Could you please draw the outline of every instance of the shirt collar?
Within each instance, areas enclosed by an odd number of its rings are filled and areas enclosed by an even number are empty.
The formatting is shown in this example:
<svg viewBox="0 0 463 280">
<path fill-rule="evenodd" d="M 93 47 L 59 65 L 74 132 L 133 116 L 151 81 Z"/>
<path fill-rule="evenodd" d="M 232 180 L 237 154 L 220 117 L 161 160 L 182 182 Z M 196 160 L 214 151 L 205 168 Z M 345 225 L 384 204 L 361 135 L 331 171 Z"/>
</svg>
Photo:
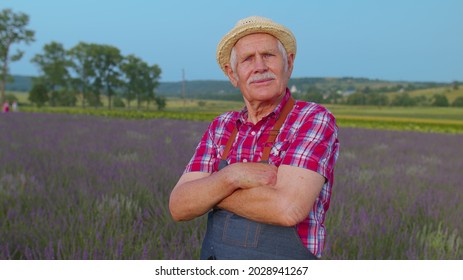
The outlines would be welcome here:
<svg viewBox="0 0 463 280">
<path fill-rule="evenodd" d="M 284 107 L 288 101 L 290 99 L 291 95 L 289 88 L 286 88 L 285 94 L 280 102 L 270 114 L 263 118 L 263 120 L 265 120 L 269 118 L 277 119 L 280 115 Z M 239 118 L 237 121 L 238 124 L 246 123 L 248 118 L 248 110 L 246 106 L 244 106 L 242 110 L 239 113 Z"/>
</svg>

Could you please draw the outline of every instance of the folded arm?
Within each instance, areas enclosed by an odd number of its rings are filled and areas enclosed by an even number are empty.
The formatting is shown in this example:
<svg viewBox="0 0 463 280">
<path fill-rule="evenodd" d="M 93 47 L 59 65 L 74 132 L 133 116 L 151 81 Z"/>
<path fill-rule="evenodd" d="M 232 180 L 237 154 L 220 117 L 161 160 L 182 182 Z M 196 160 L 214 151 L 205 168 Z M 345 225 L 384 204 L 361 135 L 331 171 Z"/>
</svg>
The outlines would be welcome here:
<svg viewBox="0 0 463 280">
<path fill-rule="evenodd" d="M 288 226 L 294 225 L 306 218 L 322 188 L 325 178 L 317 173 L 303 168 L 283 165 L 278 168 L 271 165 L 259 163 L 237 163 L 228 166 L 222 170 L 212 174 L 200 172 L 185 173 L 180 179 L 171 194 L 169 205 L 174 220 L 189 220 L 202 215 L 214 207 L 223 208 L 239 215 L 260 222 Z"/>
<path fill-rule="evenodd" d="M 234 192 L 221 201 L 217 206 L 239 215 L 255 221 L 285 226 L 292 226 L 297 224 L 306 218 L 311 210 L 323 186 L 325 179 L 323 176 L 313 171 L 302 168 L 286 165 L 282 165 L 278 168 L 277 183 L 272 187 L 260 187 L 245 189 L 239 189 Z"/>
<path fill-rule="evenodd" d="M 203 172 L 192 172 L 183 174 L 174 188 L 170 197 L 169 206 L 171 214 L 174 220 L 189 220 L 202 215 L 214 207 L 225 198 L 229 196 L 235 191 L 239 189 L 243 189 L 261 187 L 270 187 L 276 184 L 277 168 L 273 166 L 259 163 L 237 163 L 228 166 L 217 172 L 211 174 Z"/>
</svg>

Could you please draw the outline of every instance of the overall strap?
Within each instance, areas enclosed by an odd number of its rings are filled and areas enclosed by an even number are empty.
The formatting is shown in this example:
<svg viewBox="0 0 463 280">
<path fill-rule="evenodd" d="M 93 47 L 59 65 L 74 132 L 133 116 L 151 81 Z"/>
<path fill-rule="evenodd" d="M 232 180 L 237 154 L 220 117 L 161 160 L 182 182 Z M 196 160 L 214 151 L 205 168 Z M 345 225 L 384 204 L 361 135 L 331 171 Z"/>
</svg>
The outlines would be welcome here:
<svg viewBox="0 0 463 280">
<path fill-rule="evenodd" d="M 265 145 L 261 159 L 261 161 L 268 161 L 271 149 L 272 148 L 276 138 L 279 133 L 281 127 L 286 119 L 287 116 L 292 109 L 295 103 L 295 100 L 291 97 L 287 102 L 280 115 L 278 119 L 269 133 L 269 136 Z"/>
<path fill-rule="evenodd" d="M 222 160 L 226 160 L 226 159 L 228 156 L 230 150 L 234 142 L 236 135 L 238 131 L 236 126 L 235 125 L 234 129 L 231 134 L 228 140 L 222 156 Z"/>
<path fill-rule="evenodd" d="M 276 138 L 279 133 L 281 127 L 286 119 L 287 116 L 292 109 L 295 103 L 294 98 L 290 97 L 282 111 L 279 117 L 271 130 L 270 130 L 268 139 L 267 139 L 261 159 L 261 161 L 266 161 L 268 160 L 271 149 Z M 222 162 L 226 162 L 226 158 L 227 158 L 235 139 L 236 135 L 238 131 L 236 125 L 230 136 L 228 140 L 221 159 Z"/>
</svg>

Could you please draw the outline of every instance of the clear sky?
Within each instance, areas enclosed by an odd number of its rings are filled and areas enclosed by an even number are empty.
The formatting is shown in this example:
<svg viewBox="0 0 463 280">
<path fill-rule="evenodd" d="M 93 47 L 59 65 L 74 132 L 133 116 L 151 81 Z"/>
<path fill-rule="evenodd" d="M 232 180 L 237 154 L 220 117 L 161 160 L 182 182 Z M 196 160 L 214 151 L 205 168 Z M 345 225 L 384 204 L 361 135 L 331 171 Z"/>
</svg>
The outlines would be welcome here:
<svg viewBox="0 0 463 280">
<path fill-rule="evenodd" d="M 10 8 L 15 12 L 23 12 L 30 16 L 29 28 L 36 32 L 36 41 L 28 46 L 24 45 L 13 46 L 26 52 L 22 60 L 10 65 L 10 74 L 38 75 L 38 68 L 29 61 L 36 53 L 41 53 L 44 45 L 54 41 L 62 43 L 67 50 L 81 41 L 89 43 L 108 44 L 119 48 L 123 55 L 133 54 L 152 64 L 158 64 L 162 70 L 162 81 L 181 81 L 184 68 L 186 80 L 226 80 L 215 60 L 216 47 L 221 38 L 242 18 L 253 15 L 265 16 L 290 28 L 297 38 L 298 48 L 293 77 L 359 77 L 399 81 L 427 81 L 450 82 L 456 80 L 463 81 L 463 0 L 345 0 L 266 0 L 194 0 L 190 1 L 170 0 L 159 1 L 155 0 L 0 0 L 0 9 Z"/>
</svg>

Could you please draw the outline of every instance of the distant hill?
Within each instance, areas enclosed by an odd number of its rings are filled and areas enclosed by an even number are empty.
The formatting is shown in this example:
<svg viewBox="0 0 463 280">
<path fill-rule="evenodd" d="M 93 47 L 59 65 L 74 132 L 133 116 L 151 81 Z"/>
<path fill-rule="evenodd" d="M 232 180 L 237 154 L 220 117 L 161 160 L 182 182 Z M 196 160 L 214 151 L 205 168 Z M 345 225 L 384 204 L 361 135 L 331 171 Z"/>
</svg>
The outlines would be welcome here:
<svg viewBox="0 0 463 280">
<path fill-rule="evenodd" d="M 197 81 L 174 82 L 161 82 L 156 90 L 159 95 L 171 97 L 182 97 L 183 89 L 183 85 L 185 88 L 185 95 L 187 98 L 202 99 L 213 99 L 210 97 L 214 97 L 217 99 L 222 99 L 231 100 L 235 99 L 234 96 L 237 96 L 237 98 L 241 98 L 241 96 L 238 89 L 234 88 L 229 81 L 211 80 L 195 80 Z"/>
<path fill-rule="evenodd" d="M 319 91 L 324 92 L 332 92 L 345 93 L 352 92 L 356 90 L 368 88 L 370 90 L 380 92 L 396 92 L 402 89 L 409 91 L 423 89 L 452 86 L 450 84 L 431 82 L 388 81 L 373 79 L 348 77 L 336 78 L 312 77 L 306 78 L 292 78 L 289 83 L 289 87 L 293 92 L 304 93 L 311 89 L 315 88 Z M 202 99 L 243 100 L 238 89 L 234 88 L 228 80 L 194 80 L 196 81 L 175 82 L 160 82 L 159 86 L 156 91 L 158 95 L 169 97 L 182 97 L 183 85 L 185 86 L 185 94 L 187 98 Z M 32 87 L 32 77 L 28 76 L 14 75 L 14 81 L 6 84 L 6 89 L 10 91 L 18 91 L 29 92 Z"/>
<path fill-rule="evenodd" d="M 7 82 L 6 86 L 6 90 L 11 91 L 29 92 L 32 87 L 32 78 L 34 77 L 28 76 L 15 75 L 12 77 L 13 81 L 11 82 Z"/>
</svg>

